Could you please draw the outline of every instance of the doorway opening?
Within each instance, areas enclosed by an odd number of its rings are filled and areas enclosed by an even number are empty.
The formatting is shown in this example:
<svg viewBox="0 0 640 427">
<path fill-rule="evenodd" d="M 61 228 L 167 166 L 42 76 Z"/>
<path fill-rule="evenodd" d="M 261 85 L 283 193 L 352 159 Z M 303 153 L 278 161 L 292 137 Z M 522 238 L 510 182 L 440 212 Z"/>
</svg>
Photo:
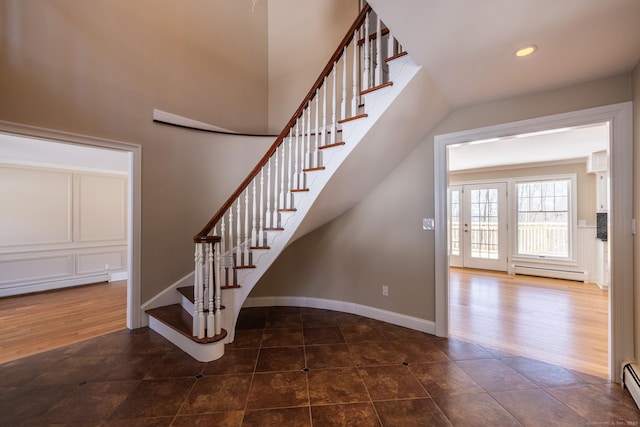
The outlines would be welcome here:
<svg viewBox="0 0 640 427">
<path fill-rule="evenodd" d="M 117 176 L 122 175 L 122 196 L 127 199 L 118 206 L 125 210 L 122 220 L 123 224 L 115 224 L 112 228 L 118 232 L 121 228 L 127 232 L 124 237 L 126 273 L 114 274 L 113 280 L 127 280 L 126 314 L 126 326 L 130 329 L 140 328 L 141 324 L 140 303 L 140 241 L 141 207 L 141 149 L 139 145 L 81 135 L 7 122 L 0 122 L 0 133 L 8 137 L 16 139 L 5 157 L 5 163 L 25 166 L 30 170 L 66 167 L 83 173 L 60 173 L 61 180 L 67 179 L 69 183 L 68 200 L 72 199 L 74 190 L 84 191 L 87 210 L 91 211 L 91 200 L 100 197 L 101 192 L 119 188 Z M 83 257 L 71 252 L 64 254 L 69 264 L 62 264 L 67 270 L 61 271 L 61 277 L 68 276 L 70 272 L 79 273 L 77 280 L 79 284 L 92 274 L 93 264 L 102 254 L 100 248 L 90 251 Z M 81 226 L 70 224 L 59 243 L 64 244 L 73 241 L 72 234 L 85 239 L 83 246 L 91 246 L 90 239 L 108 241 L 110 237 L 100 234 L 107 231 L 95 227 L 87 231 L 92 222 L 85 223 Z M 31 148 L 36 147 L 64 147 L 57 154 L 55 149 L 38 153 L 41 158 L 29 157 L 35 152 L 19 142 L 33 141 Z M 61 212 L 69 216 L 79 215 L 78 207 L 71 200 L 66 207 L 61 203 Z M 106 271 L 111 269 L 110 261 L 99 261 Z M 73 152 L 74 148 L 82 155 L 76 156 L 75 160 L 69 158 L 69 152 Z M 56 250 L 55 242 L 43 249 Z M 93 219 L 100 221 L 100 214 Z M 116 178 L 110 181 L 103 177 Z M 89 177 L 82 182 L 85 174 Z M 108 170 L 112 167 L 120 171 Z M 88 164 L 81 165 L 86 160 Z M 112 165 L 107 167 L 99 165 Z"/>
<path fill-rule="evenodd" d="M 516 135 L 540 133 L 558 129 L 588 126 L 598 123 L 608 123 L 610 131 L 609 154 L 610 186 L 616 189 L 616 194 L 611 194 L 609 215 L 610 221 L 608 245 L 611 271 L 611 283 L 608 301 L 609 357 L 608 370 L 610 379 L 618 379 L 622 360 L 633 355 L 633 332 L 629 326 L 632 322 L 632 241 L 629 228 L 632 221 L 631 196 L 632 192 L 631 131 L 631 108 L 629 103 L 614 105 L 484 128 L 436 136 L 434 147 L 436 222 L 436 333 L 440 336 L 449 336 L 451 331 L 450 324 L 449 249 L 446 243 L 449 231 L 447 219 L 449 214 L 448 198 L 449 178 L 449 147 L 464 143 L 499 139 Z M 508 239 L 507 247 L 511 246 L 510 255 L 517 249 L 517 237 Z M 519 268 L 519 263 L 509 258 L 507 270 Z M 557 259 L 558 264 L 571 263 L 572 260 Z M 515 212 L 513 206 L 509 217 L 514 218 Z M 538 266 L 533 263 L 525 267 L 533 268 Z M 520 257 L 533 262 L 532 258 Z M 577 251 L 577 244 L 572 247 Z"/>
</svg>

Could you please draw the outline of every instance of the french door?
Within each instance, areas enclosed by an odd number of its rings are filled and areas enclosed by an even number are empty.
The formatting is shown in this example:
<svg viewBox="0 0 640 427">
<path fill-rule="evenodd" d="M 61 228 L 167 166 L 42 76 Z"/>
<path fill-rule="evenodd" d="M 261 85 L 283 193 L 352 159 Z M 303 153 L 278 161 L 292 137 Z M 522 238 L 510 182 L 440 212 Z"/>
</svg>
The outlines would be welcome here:
<svg viewBox="0 0 640 427">
<path fill-rule="evenodd" d="M 507 185 L 503 182 L 449 186 L 449 245 L 450 265 L 464 267 L 490 270 L 507 271 L 508 242 L 507 231 Z"/>
</svg>

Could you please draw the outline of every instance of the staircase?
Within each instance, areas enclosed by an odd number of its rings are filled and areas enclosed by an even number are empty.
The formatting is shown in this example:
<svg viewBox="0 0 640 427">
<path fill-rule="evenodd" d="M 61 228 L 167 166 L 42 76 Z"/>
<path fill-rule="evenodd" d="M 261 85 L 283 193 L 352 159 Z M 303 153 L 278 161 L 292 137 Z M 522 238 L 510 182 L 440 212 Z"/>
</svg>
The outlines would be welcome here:
<svg viewBox="0 0 640 427">
<path fill-rule="evenodd" d="M 370 7 L 366 5 L 361 12 L 296 112 L 259 163 L 209 222 L 195 237 L 194 272 L 168 288 L 143 306 L 149 317 L 149 326 L 199 361 L 215 360 L 224 354 L 224 344 L 233 342 L 237 317 L 251 289 L 285 248 L 297 238 L 327 222 L 350 207 L 344 196 L 333 200 L 327 190 L 343 184 L 336 177 L 349 172 L 348 163 L 359 162 L 353 151 L 369 150 L 383 156 L 388 144 L 381 147 L 374 126 L 382 122 L 399 99 L 411 92 L 410 85 L 419 68 L 401 47 Z M 316 203 L 323 192 L 322 203 Z"/>
</svg>

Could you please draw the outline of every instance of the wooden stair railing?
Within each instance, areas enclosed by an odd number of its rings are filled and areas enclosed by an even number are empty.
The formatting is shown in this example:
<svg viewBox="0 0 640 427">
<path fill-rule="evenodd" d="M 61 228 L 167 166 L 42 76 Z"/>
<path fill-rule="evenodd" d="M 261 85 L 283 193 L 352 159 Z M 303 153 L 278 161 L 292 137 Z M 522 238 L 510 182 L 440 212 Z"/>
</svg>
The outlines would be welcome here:
<svg viewBox="0 0 640 427">
<path fill-rule="evenodd" d="M 402 53 L 402 49 L 367 3 L 348 31 L 296 111 L 260 161 L 199 233 L 194 236 L 195 252 L 193 335 L 200 338 L 221 335 L 220 289 L 238 287 L 237 270 L 254 268 L 253 261 L 254 251 L 269 250 L 269 234 L 283 230 L 285 224 L 284 217 L 295 213 L 294 194 L 308 191 L 307 175 L 324 169 L 322 158 L 327 149 L 345 144 L 337 138 L 342 129 L 342 123 L 367 116 L 361 112 L 360 96 L 363 92 L 391 84 L 385 81 L 386 62 L 383 58 L 390 58 Z M 370 33 L 370 21 L 374 21 L 376 32 Z"/>
</svg>

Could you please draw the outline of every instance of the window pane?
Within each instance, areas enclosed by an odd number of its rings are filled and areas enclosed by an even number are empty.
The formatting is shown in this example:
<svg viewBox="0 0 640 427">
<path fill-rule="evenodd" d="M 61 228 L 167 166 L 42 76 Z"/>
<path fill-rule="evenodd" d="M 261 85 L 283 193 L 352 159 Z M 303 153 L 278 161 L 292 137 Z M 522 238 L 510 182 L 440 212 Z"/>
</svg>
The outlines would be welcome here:
<svg viewBox="0 0 640 427">
<path fill-rule="evenodd" d="M 569 197 L 570 179 L 520 183 L 516 184 L 517 210 L 517 248 L 519 254 L 524 255 L 562 257 L 568 258 L 570 251 Z"/>
</svg>

